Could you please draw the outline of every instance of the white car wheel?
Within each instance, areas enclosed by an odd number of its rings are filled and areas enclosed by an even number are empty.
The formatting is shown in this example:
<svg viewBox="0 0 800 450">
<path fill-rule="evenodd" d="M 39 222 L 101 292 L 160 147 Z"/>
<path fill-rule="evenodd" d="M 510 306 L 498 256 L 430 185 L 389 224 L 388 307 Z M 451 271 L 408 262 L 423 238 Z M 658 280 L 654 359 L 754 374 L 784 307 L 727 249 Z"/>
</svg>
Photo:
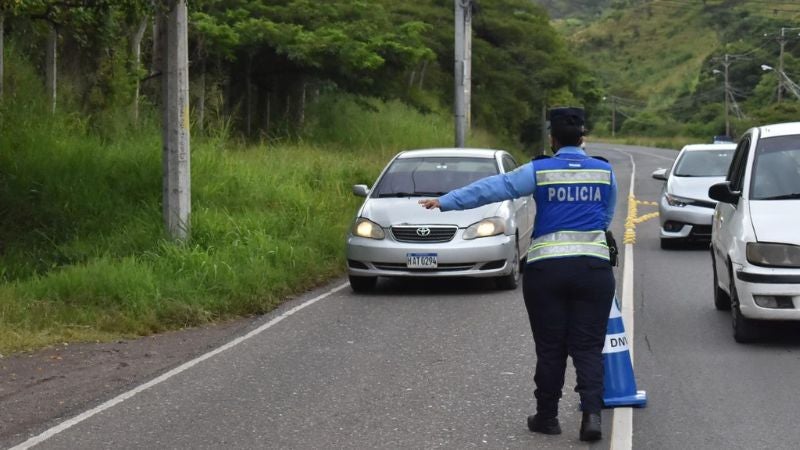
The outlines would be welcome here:
<svg viewBox="0 0 800 450">
<path fill-rule="evenodd" d="M 513 290 L 517 288 L 521 277 L 518 239 L 515 241 L 513 259 L 516 263 L 512 263 L 511 272 L 507 275 L 496 278 L 496 285 L 499 289 L 508 290 Z"/>
<path fill-rule="evenodd" d="M 732 324 L 733 332 L 735 341 L 739 343 L 750 343 L 756 341 L 759 336 L 759 330 L 756 321 L 743 317 L 741 312 L 738 294 L 736 290 L 732 271 L 731 270 L 730 289 Z"/>
</svg>

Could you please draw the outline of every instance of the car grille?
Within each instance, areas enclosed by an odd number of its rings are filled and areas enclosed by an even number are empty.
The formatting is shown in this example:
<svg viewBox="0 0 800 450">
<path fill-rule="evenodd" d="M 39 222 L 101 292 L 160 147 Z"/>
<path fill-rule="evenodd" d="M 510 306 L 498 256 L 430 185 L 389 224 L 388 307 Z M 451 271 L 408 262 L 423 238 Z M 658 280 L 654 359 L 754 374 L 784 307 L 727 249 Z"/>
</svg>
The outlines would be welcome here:
<svg viewBox="0 0 800 450">
<path fill-rule="evenodd" d="M 438 268 L 432 269 L 425 268 L 415 269 L 407 268 L 406 263 L 372 262 L 377 270 L 397 270 L 409 272 L 422 272 L 445 271 L 460 271 L 472 269 L 475 265 L 475 263 L 454 263 L 438 264 Z"/>
<path fill-rule="evenodd" d="M 394 237 L 398 242 L 422 243 L 440 243 L 452 240 L 457 230 L 457 226 L 392 226 L 391 230 Z"/>
</svg>

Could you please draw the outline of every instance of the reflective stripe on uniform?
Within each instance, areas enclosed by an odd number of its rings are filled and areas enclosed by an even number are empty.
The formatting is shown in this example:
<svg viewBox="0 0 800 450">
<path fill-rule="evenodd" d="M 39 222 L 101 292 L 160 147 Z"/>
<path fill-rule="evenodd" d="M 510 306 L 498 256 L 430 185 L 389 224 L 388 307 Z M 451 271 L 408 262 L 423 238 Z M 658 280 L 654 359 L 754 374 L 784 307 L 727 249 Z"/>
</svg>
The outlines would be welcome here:
<svg viewBox="0 0 800 450">
<path fill-rule="evenodd" d="M 605 237 L 605 232 L 601 231 L 580 232 L 566 231 L 560 231 L 541 236 L 534 240 L 528 252 L 527 262 L 532 262 L 546 258 L 572 256 L 592 256 L 607 260 L 610 260 L 609 250 Z"/>
<path fill-rule="evenodd" d="M 569 170 L 540 170 L 535 172 L 537 185 L 564 184 L 595 183 L 606 184 L 611 184 L 611 172 L 607 170 L 579 169 L 573 169 Z"/>
<path fill-rule="evenodd" d="M 556 242 L 576 242 L 601 243 L 606 244 L 605 232 L 600 230 L 596 230 L 594 231 L 560 231 L 544 235 L 537 238 L 532 241 L 532 247 L 535 247 L 540 244 Z"/>
</svg>

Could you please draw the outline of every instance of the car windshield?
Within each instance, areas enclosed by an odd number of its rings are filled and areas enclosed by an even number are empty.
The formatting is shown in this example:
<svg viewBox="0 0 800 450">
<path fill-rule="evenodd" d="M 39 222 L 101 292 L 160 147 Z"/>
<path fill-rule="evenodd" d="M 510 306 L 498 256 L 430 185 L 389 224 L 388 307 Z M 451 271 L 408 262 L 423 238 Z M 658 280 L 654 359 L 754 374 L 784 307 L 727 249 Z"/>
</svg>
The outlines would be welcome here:
<svg viewBox="0 0 800 450">
<path fill-rule="evenodd" d="M 404 158 L 396 159 L 379 181 L 374 191 L 374 195 L 378 197 L 438 196 L 482 178 L 499 173 L 495 159 L 485 158 L 453 157 L 421 157 L 417 158 Z"/>
<path fill-rule="evenodd" d="M 751 183 L 751 200 L 769 200 L 796 199 L 800 198 L 800 135 L 792 135 L 761 139 L 756 150 Z"/>
<path fill-rule="evenodd" d="M 705 150 L 686 151 L 677 162 L 673 174 L 680 177 L 712 177 L 725 176 L 733 156 L 734 149 Z"/>
</svg>

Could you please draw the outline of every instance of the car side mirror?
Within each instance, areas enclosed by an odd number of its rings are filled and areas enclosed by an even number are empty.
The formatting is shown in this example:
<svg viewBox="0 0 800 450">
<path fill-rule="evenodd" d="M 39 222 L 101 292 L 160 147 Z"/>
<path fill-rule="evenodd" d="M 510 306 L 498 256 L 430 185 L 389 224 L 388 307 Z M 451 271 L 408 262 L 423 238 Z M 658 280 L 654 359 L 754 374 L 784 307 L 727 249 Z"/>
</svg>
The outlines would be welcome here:
<svg viewBox="0 0 800 450">
<path fill-rule="evenodd" d="M 352 189 L 352 193 L 356 196 L 363 197 L 367 197 L 369 193 L 369 189 L 367 185 L 361 184 L 356 184 L 358 185 L 353 185 Z"/>
<path fill-rule="evenodd" d="M 667 179 L 667 169 L 663 168 L 659 168 L 652 173 L 652 178 L 659 180 L 666 181 Z"/>
<path fill-rule="evenodd" d="M 709 189 L 708 194 L 710 198 L 721 202 L 733 204 L 737 203 L 740 196 L 742 192 L 734 191 L 730 190 L 730 183 L 726 181 L 726 182 L 719 183 L 712 185 Z"/>
</svg>

